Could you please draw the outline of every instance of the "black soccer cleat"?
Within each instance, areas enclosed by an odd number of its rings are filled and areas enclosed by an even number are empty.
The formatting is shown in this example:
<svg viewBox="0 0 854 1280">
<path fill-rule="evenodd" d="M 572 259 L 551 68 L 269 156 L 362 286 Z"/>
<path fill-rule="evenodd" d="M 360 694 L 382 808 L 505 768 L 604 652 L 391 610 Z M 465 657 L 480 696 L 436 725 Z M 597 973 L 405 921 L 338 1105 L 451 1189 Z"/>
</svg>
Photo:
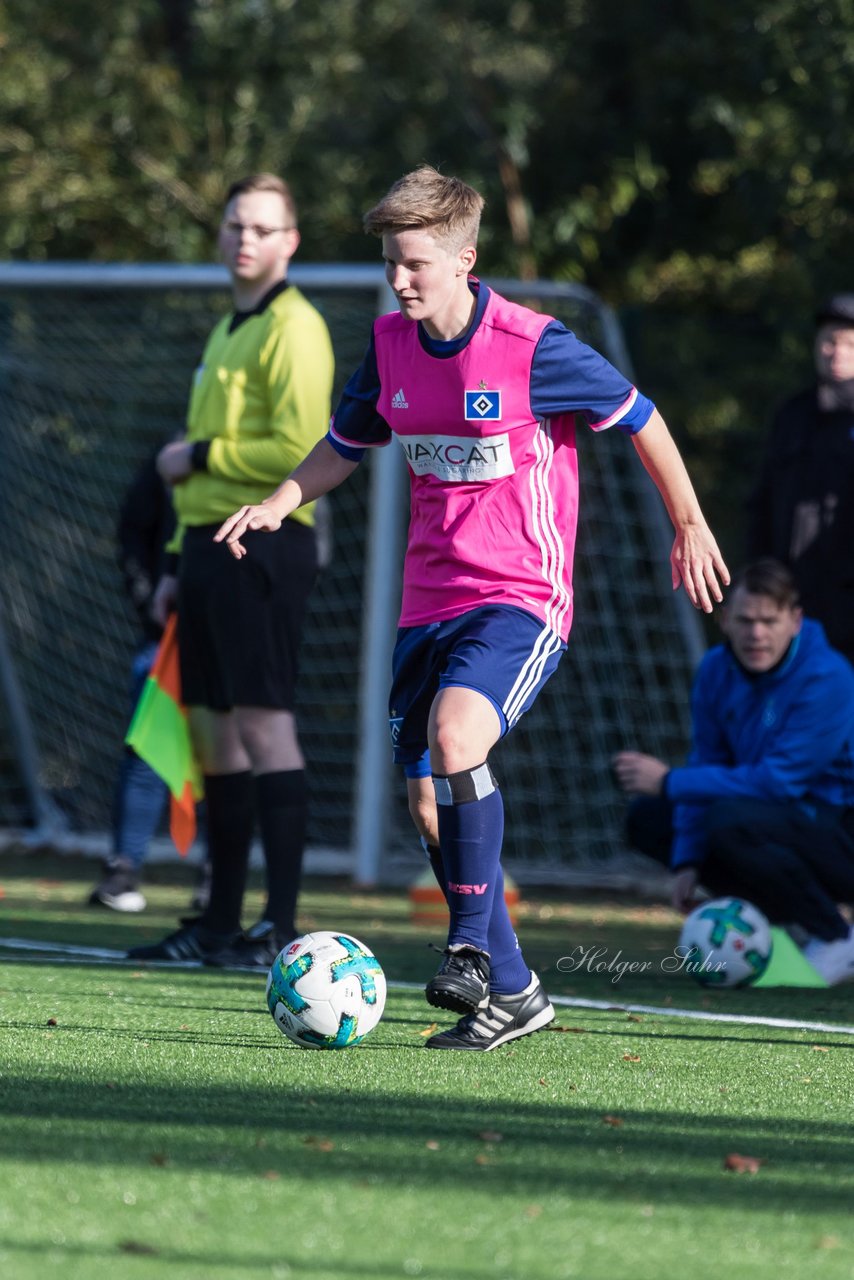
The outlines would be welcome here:
<svg viewBox="0 0 854 1280">
<path fill-rule="evenodd" d="M 512 995 L 490 995 L 486 1005 L 462 1018 L 455 1027 L 435 1035 L 427 1040 L 425 1047 L 429 1049 L 457 1049 L 475 1051 L 489 1051 L 512 1040 L 541 1030 L 551 1023 L 555 1017 L 554 1010 L 536 975 L 532 973 L 531 981 L 522 992 Z"/>
<path fill-rule="evenodd" d="M 216 933 L 210 930 L 199 919 L 189 919 L 182 927 L 157 943 L 137 946 L 129 949 L 127 953 L 127 959 L 143 961 L 205 961 L 231 944 L 236 935 L 232 933 L 226 934 Z"/>
<path fill-rule="evenodd" d="M 426 999 L 431 1006 L 463 1014 L 473 1012 L 486 1002 L 489 992 L 489 955 L 472 947 L 447 947 L 444 953 L 444 959 L 437 972 L 425 988 Z"/>
<path fill-rule="evenodd" d="M 268 971 L 282 949 L 297 936 L 295 931 L 280 931 L 269 921 L 263 919 L 238 936 L 226 947 L 204 960 L 207 966 Z"/>
</svg>

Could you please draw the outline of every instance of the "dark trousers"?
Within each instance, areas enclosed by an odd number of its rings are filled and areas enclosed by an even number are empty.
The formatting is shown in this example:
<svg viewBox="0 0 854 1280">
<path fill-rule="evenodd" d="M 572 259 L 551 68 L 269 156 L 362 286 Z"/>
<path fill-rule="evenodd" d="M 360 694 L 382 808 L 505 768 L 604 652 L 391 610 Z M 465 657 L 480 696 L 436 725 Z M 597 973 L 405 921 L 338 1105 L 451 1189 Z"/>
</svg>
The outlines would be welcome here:
<svg viewBox="0 0 854 1280">
<path fill-rule="evenodd" d="M 836 904 L 854 902 L 854 813 L 827 806 L 751 800 L 714 801 L 706 807 L 706 846 L 704 863 L 698 869 L 699 880 L 712 894 L 742 897 L 756 905 L 774 924 L 798 924 L 813 936 L 827 941 L 847 936 L 849 926 Z M 665 797 L 638 797 L 631 803 L 627 816 L 627 837 L 632 846 L 669 867 L 673 833 L 672 806 Z"/>
</svg>

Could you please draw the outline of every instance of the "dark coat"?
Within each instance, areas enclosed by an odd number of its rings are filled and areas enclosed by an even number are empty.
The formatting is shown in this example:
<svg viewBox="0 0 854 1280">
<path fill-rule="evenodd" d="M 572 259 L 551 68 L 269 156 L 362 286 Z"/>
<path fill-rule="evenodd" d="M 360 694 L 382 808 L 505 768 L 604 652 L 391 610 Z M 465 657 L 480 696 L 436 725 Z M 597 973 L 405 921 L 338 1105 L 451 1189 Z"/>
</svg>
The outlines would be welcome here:
<svg viewBox="0 0 854 1280">
<path fill-rule="evenodd" d="M 771 555 L 789 566 L 796 577 L 804 613 L 822 622 L 830 643 L 854 661 L 854 411 L 822 412 L 817 403 L 817 388 L 812 388 L 786 401 L 773 420 L 759 480 L 749 503 L 748 558 Z"/>
<path fill-rule="evenodd" d="M 127 490 L 121 505 L 117 529 L 118 560 L 128 596 L 137 612 L 142 632 L 147 639 L 158 640 L 162 630 L 149 614 L 151 598 L 161 575 L 166 571 L 167 559 L 164 548 L 175 527 L 175 517 L 170 493 L 156 470 L 156 455 L 152 455 L 136 474 Z"/>
</svg>

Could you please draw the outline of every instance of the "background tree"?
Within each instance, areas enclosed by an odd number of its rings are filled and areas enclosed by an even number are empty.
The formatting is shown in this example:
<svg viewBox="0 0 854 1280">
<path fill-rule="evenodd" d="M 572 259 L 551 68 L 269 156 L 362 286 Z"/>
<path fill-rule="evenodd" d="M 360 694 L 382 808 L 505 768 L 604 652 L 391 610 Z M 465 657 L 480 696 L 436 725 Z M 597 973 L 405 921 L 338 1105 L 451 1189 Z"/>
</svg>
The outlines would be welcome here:
<svg viewBox="0 0 854 1280">
<path fill-rule="evenodd" d="M 376 252 L 361 236 L 360 213 L 403 170 L 427 160 L 474 182 L 488 196 L 480 263 L 485 273 L 535 275 L 587 283 L 621 310 L 641 382 L 675 426 L 728 555 L 740 557 L 741 509 L 765 422 L 773 405 L 810 376 L 811 312 L 819 296 L 854 285 L 851 257 L 854 191 L 849 144 L 854 57 L 854 0 L 760 0 L 739 8 L 701 0 L 663 0 L 652 8 L 603 0 L 420 0 L 139 0 L 132 6 L 106 6 L 99 0 L 9 0 L 0 11 L 0 254 L 18 259 L 208 260 L 224 190 L 233 177 L 260 167 L 288 172 L 300 197 L 304 260 L 365 260 Z"/>
</svg>

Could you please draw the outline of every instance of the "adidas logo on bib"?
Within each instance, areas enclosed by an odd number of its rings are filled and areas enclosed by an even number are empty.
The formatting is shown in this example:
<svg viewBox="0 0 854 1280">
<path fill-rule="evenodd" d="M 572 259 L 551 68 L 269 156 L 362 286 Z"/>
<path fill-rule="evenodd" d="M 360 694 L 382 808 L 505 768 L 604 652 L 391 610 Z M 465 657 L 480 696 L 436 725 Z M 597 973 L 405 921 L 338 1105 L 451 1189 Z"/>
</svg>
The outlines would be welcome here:
<svg viewBox="0 0 854 1280">
<path fill-rule="evenodd" d="M 402 387 L 392 396 L 391 407 L 394 409 L 408 409 L 409 405 Z"/>
</svg>

